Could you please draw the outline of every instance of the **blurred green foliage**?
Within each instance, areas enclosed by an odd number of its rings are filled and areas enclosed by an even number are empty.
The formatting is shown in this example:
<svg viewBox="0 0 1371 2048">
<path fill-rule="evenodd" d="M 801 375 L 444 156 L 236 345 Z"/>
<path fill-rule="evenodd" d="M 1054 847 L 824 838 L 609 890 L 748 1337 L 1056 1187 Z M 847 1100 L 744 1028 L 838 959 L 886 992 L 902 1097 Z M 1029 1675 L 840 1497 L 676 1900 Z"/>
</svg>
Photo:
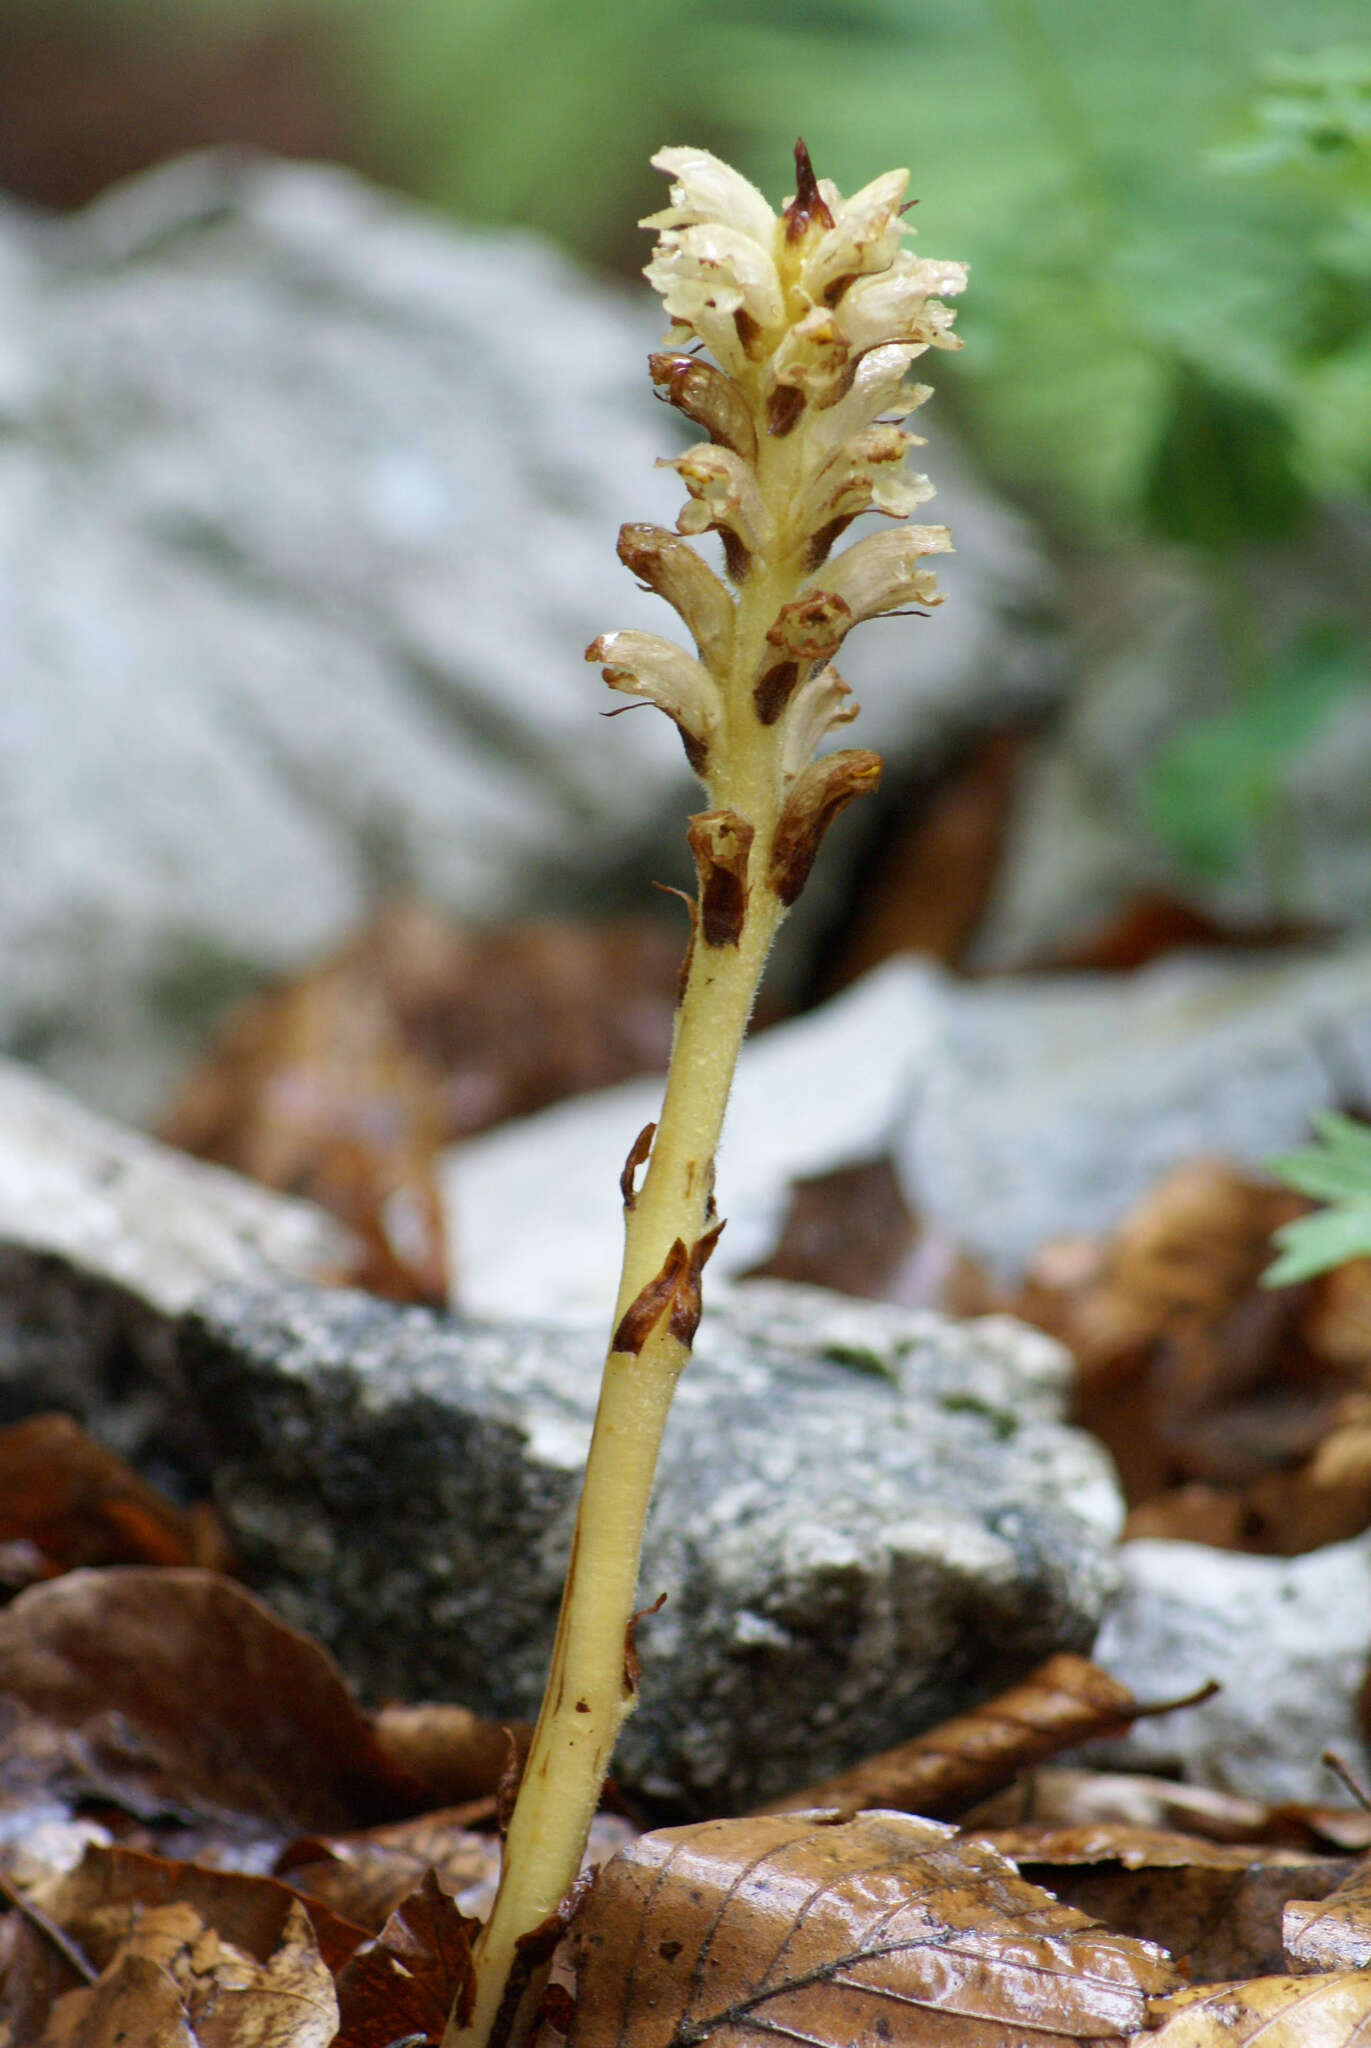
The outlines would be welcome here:
<svg viewBox="0 0 1371 2048">
<path fill-rule="evenodd" d="M 1317 607 L 1279 660 L 1244 621 L 1243 563 L 1308 531 L 1319 504 L 1371 491 L 1371 46 L 1364 0 L 1154 0 L 1106 10 L 1095 0 L 623 0 L 122 0 L 83 0 L 103 13 L 236 30 L 274 14 L 317 23 L 348 76 L 363 156 L 400 184 L 474 221 L 540 228 L 591 261 L 630 273 L 646 253 L 632 222 L 661 202 L 661 182 L 646 160 L 661 142 L 699 141 L 740 164 L 774 200 L 787 190 L 795 135 L 804 134 L 818 169 L 849 190 L 894 162 L 910 165 L 922 247 L 972 262 L 972 287 L 958 320 L 968 350 L 940 373 L 937 405 L 956 416 L 984 467 L 1069 547 L 1091 550 L 1151 541 L 1183 549 L 1214 582 L 1232 709 L 1181 735 L 1152 769 L 1146 802 L 1151 821 L 1183 863 L 1211 876 L 1239 863 L 1251 834 L 1279 805 L 1284 768 L 1366 668 L 1346 635 L 1329 638 Z M 50 0 L 0 0 L 0 6 L 40 11 Z"/>
<path fill-rule="evenodd" d="M 1279 818 L 1286 778 L 1294 761 L 1351 693 L 1368 685 L 1366 652 L 1358 637 L 1332 622 L 1308 626 L 1227 710 L 1189 723 L 1153 765 L 1144 796 L 1154 828 L 1194 873 L 1218 879 L 1236 870 Z M 1269 850 L 1279 870 L 1282 849 Z"/>
<path fill-rule="evenodd" d="M 85 0 L 106 14 L 242 28 L 273 14 L 316 20 L 342 52 L 361 127 L 397 181 L 473 220 L 540 227 L 593 261 L 628 269 L 635 259 L 634 217 L 660 202 L 660 180 L 645 161 L 662 141 L 698 140 L 730 156 L 774 198 L 787 188 L 794 136 L 804 133 L 818 168 L 849 189 L 894 162 L 910 165 L 923 246 L 972 261 L 975 284 L 961 317 L 969 351 L 939 391 L 963 415 L 991 468 L 1066 532 L 1105 538 L 1149 531 L 1177 539 L 1195 516 L 1208 535 L 1216 509 L 1194 498 L 1195 448 L 1261 419 L 1267 450 L 1223 516 L 1228 529 L 1270 535 L 1274 516 L 1296 524 L 1305 493 L 1364 491 L 1371 476 L 1371 60 L 1364 0 L 1159 0 L 1103 11 L 1094 0 L 695 0 L 691 8 L 654 0 L 272 0 Z M 11 10 L 41 11 L 47 0 L 0 0 Z"/>
</svg>

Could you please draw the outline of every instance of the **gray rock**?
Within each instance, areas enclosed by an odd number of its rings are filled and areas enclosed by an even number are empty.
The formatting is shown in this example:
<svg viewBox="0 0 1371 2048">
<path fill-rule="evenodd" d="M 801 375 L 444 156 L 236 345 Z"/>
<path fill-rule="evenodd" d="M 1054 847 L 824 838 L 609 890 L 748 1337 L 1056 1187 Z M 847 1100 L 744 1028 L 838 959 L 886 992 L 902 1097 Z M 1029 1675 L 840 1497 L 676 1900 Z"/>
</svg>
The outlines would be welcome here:
<svg viewBox="0 0 1371 2048">
<path fill-rule="evenodd" d="M 481 1323 L 404 1310 L 294 1277 L 339 1248 L 335 1232 L 310 1212 L 101 1123 L 21 1074 L 0 1075 L 0 1413 L 63 1405 L 172 1483 L 213 1481 L 233 1540 L 257 1582 L 287 1617 L 320 1633 L 369 1696 L 450 1696 L 502 1716 L 535 1711 L 550 1645 L 602 1357 L 602 1333 Z M 670 1810 L 703 1813 L 745 1803 L 893 1741 L 1005 1683 L 1058 1647 L 1087 1647 L 1111 1587 L 1121 1500 L 1105 1453 L 1061 1421 L 1070 1366 L 1058 1345 L 1004 1319 L 963 1326 L 777 1284 L 736 1290 L 708 1312 L 668 1430 L 642 1579 L 645 1602 L 667 1592 L 667 1608 L 642 1629 L 643 1701 L 618 1758 L 623 1780 Z"/>
<path fill-rule="evenodd" d="M 1311 742 L 1283 766 L 1274 828 L 1250 844 L 1230 874 L 1204 875 L 1185 868 L 1162 840 L 1147 814 L 1146 784 L 1155 761 L 1196 723 L 1231 710 L 1243 690 L 1231 681 L 1212 575 L 1186 562 L 1183 552 L 1134 551 L 1090 566 L 1088 587 L 1067 597 L 1079 629 L 1075 687 L 1023 778 L 1016 801 L 1012 841 L 972 957 L 981 968 L 1015 967 L 1079 939 L 1140 894 L 1174 893 L 1237 926 L 1279 921 L 1329 928 L 1365 928 L 1371 917 L 1371 866 L 1366 857 L 1366 789 L 1371 773 L 1371 704 L 1364 689 L 1350 688 Z M 1249 561 L 1243 590 L 1252 632 L 1277 651 L 1318 619 L 1371 631 L 1371 525 L 1364 506 L 1350 504 L 1323 514 L 1303 543 L 1281 550 L 1278 575 L 1267 556 Z"/>
<path fill-rule="evenodd" d="M 1046 1239 L 1109 1229 L 1171 1166 L 1216 1153 L 1260 1171 L 1271 1156 L 1307 1140 L 1310 1112 L 1331 1102 L 1371 1100 L 1371 948 L 1363 943 L 1333 951 L 1229 961 L 1193 957 L 1167 959 L 1133 976 L 1022 980 L 958 989 L 951 1001 L 946 1047 L 929 1071 L 901 1140 L 900 1160 L 909 1194 L 1001 1273 L 1011 1277 Z"/>
<path fill-rule="evenodd" d="M 231 1172 L 202 1163 L 90 1112 L 29 1069 L 0 1060 L 0 1241 L 70 1263 L 93 1278 L 111 1281 L 162 1315 L 177 1316 L 219 1283 L 257 1280 L 272 1271 L 316 1280 L 345 1263 L 350 1244 L 345 1230 L 312 1204 L 278 1196 Z"/>
<path fill-rule="evenodd" d="M 1358 1721 L 1357 1702 L 1371 1654 L 1371 1534 L 1290 1560 L 1242 1555 L 1185 1543 L 1148 1540 L 1125 1544 L 1118 1555 L 1123 1585 L 1099 1635 L 1094 1657 L 1144 1699 L 1179 1695 L 1214 1678 L 1223 1691 L 1203 1705 L 1137 1723 L 1122 1742 L 1092 1748 L 1091 1760 L 1116 1768 L 1178 1771 L 1194 1782 L 1272 1801 L 1328 1800 L 1336 1789 L 1320 1758 L 1331 1749 L 1366 1783 L 1371 1761 Z"/>
<path fill-rule="evenodd" d="M 775 1284 L 739 1290 L 706 1317 L 667 1432 L 644 1558 L 642 1597 L 668 1603 L 640 1632 L 642 1702 L 615 1755 L 619 1778 L 669 1812 L 733 1810 L 898 1740 L 1011 1679 L 1058 1646 L 1087 1647 L 1110 1589 L 1121 1504 L 1100 1447 L 1060 1423 L 1067 1362 L 1058 1346 L 1005 1319 L 964 1326 Z M 189 1397 L 212 1443 L 219 1505 L 257 1583 L 283 1614 L 320 1634 L 369 1695 L 453 1696 L 492 1714 L 531 1715 L 540 1697 L 598 1380 L 601 1346 L 593 1335 L 444 1321 L 351 1296 L 278 1288 L 216 1297 L 188 1324 L 180 1353 Z"/>
<path fill-rule="evenodd" d="M 1371 1100 L 1371 946 L 1354 943 L 1335 950 L 1241 959 L 1169 958 L 1133 976 L 1027 977 L 988 983 L 957 982 L 919 960 L 891 961 L 823 1008 L 768 1032 L 744 1048 L 719 1163 L 719 1204 L 730 1222 L 710 1271 L 725 1278 L 761 1262 L 774 1244 L 790 1181 L 893 1150 L 911 1202 L 1009 1281 L 1049 1238 L 1108 1229 L 1169 1168 L 1193 1157 L 1222 1153 L 1253 1168 L 1307 1138 L 1310 1111 L 1336 1100 Z M 482 1313 L 556 1317 L 604 1302 L 617 1274 L 617 1172 L 634 1133 L 658 1111 L 658 1085 L 638 1082 L 503 1125 L 451 1155 L 447 1170 L 455 1259 L 467 1307 Z"/>
<path fill-rule="evenodd" d="M 91 1415 L 108 1443 L 127 1454 L 185 1459 L 195 1431 L 181 1406 L 173 1340 L 179 1317 L 216 1285 L 261 1282 L 272 1274 L 315 1279 L 345 1266 L 350 1247 L 345 1231 L 313 1206 L 276 1196 L 229 1172 L 202 1164 L 96 1116 L 22 1066 L 0 1061 L 0 1418 L 8 1420 L 40 1408 L 63 1406 Z"/>
<path fill-rule="evenodd" d="M 0 599 L 7 667 L 0 717 L 0 810 L 8 856 L 0 887 L 0 1046 L 23 1052 L 100 1107 L 146 1115 L 227 997 L 335 942 L 385 889 L 407 881 L 457 913 L 483 919 L 578 898 L 594 881 L 677 848 L 693 789 L 667 721 L 640 715 L 602 724 L 603 692 L 582 651 L 601 629 L 674 623 L 616 562 L 613 540 L 623 519 L 675 519 L 680 487 L 652 463 L 675 446 L 675 422 L 652 400 L 643 360 L 662 332 L 656 301 L 593 282 L 531 237 L 462 232 L 337 170 L 211 155 L 142 176 L 75 219 L 39 223 L 0 205 Z M 1028 621 L 1045 581 L 1023 527 L 984 495 L 945 446 L 934 466 L 960 550 L 946 579 L 957 600 L 919 628 L 874 628 L 855 643 L 851 678 L 867 698 L 867 741 L 909 757 L 1044 693 L 1043 634 Z"/>
</svg>

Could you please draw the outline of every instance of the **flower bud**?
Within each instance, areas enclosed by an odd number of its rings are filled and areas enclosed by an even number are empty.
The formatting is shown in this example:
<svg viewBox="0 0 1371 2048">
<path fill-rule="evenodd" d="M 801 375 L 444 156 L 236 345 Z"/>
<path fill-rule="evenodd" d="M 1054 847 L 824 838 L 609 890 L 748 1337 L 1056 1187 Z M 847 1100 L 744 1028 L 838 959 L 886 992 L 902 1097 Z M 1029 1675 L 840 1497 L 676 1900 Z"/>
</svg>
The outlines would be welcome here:
<svg viewBox="0 0 1371 2048">
<path fill-rule="evenodd" d="M 721 707 L 718 686 L 707 670 L 678 646 L 653 634 L 631 630 L 618 630 L 599 636 L 586 650 L 586 660 L 603 663 L 602 676 L 612 689 L 647 700 L 662 709 L 677 725 L 691 767 L 699 776 L 706 774 L 710 747 L 718 726 Z"/>
<path fill-rule="evenodd" d="M 674 607 L 693 636 L 702 662 L 717 674 L 731 661 L 735 619 L 734 603 L 726 587 L 683 538 L 665 528 L 645 523 L 630 523 L 621 527 L 618 539 L 618 556 L 639 578 Z"/>
</svg>

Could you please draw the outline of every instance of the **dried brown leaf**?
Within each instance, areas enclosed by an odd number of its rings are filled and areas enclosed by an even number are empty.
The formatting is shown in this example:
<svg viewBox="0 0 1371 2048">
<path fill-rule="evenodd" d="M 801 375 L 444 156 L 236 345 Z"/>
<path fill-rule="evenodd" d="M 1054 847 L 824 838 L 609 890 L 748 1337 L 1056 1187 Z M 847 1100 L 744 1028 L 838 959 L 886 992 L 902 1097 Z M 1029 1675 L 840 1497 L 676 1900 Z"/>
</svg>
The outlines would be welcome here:
<svg viewBox="0 0 1371 2048">
<path fill-rule="evenodd" d="M 573 1094 L 665 1068 L 671 1042 L 680 945 L 673 928 L 643 919 L 593 923 L 548 919 L 483 931 L 469 931 L 412 901 L 387 908 L 328 962 L 233 1012 L 208 1058 L 184 1086 L 162 1128 L 169 1141 L 283 1189 L 311 1195 L 348 1221 L 364 1247 L 357 1278 L 383 1292 L 444 1299 L 444 1238 L 435 1171 L 440 1146 Z"/>
<path fill-rule="evenodd" d="M 1290 1961 L 1296 1967 L 1318 1970 L 1363 1969 L 1371 1965 L 1371 1863 L 1360 1862 L 1337 1888 L 1326 1895 L 1302 1896 L 1288 1904 L 1284 1918 L 1284 1945 Z"/>
<path fill-rule="evenodd" d="M 542 919 L 473 933 L 447 925 L 445 939 L 434 934 L 432 917 L 410 911 L 396 916 L 386 943 L 387 971 L 406 1039 L 442 1078 L 445 1137 L 452 1141 L 559 1100 L 667 1067 L 674 1020 L 682 938 L 676 918 L 591 921 Z"/>
<path fill-rule="evenodd" d="M 1104 1441 L 1116 1457 L 1131 1510 L 1125 1534 L 1206 1542 L 1256 1552 L 1291 1555 L 1357 1534 L 1371 1522 L 1371 1434 L 1360 1406 L 1367 1398 L 1356 1303 L 1348 1302 L 1346 1317 L 1327 1313 L 1328 1297 L 1309 1287 L 1272 1291 L 1259 1286 L 1273 1230 L 1308 1207 L 1289 1191 L 1252 1181 L 1221 1161 L 1196 1160 L 1156 1184 L 1106 1243 L 1050 1247 L 1036 1261 L 1016 1310 L 1067 1342 L 1081 1366 L 1075 1417 Z"/>
<path fill-rule="evenodd" d="M 1312 1283 L 1304 1326 L 1308 1342 L 1321 1356 L 1351 1373 L 1363 1387 L 1371 1386 L 1371 1258 L 1353 1259 L 1321 1276 Z"/>
<path fill-rule="evenodd" d="M 123 1461 L 90 1438 L 70 1416 L 52 1412 L 0 1429 L 0 1542 L 30 1541 L 53 1570 L 120 1564 L 224 1566 L 228 1550 L 213 1521 L 184 1513 L 138 1477 Z"/>
<path fill-rule="evenodd" d="M 14 1911 L 0 1916 L 0 2043 L 5 2048 L 22 2048 L 37 2041 L 56 2001 L 70 1990 L 81 1988 L 86 1980 L 59 1949 L 27 1918 Z"/>
<path fill-rule="evenodd" d="M 1124 1732 L 1142 1710 L 1127 1690 L 1098 1667 L 1071 1653 L 1060 1653 L 1045 1661 L 1028 1678 L 985 1704 L 828 1779 L 807 1785 L 760 1810 L 771 1813 L 824 1808 L 847 1818 L 870 1807 L 899 1808 L 934 1817 L 951 1817 L 1050 1755 L 1088 1740 Z"/>
<path fill-rule="evenodd" d="M 359 1950 L 338 1977 L 339 2029 L 337 2048 L 388 2048 L 399 2037 L 418 2032 L 438 2040 L 456 2000 L 469 1975 L 472 1945 L 479 1923 L 463 1915 L 429 1872 L 388 1918 L 379 1936 Z"/>
<path fill-rule="evenodd" d="M 1061 1900 L 1118 1931 L 1157 1943 L 1172 1955 L 1193 1982 L 1215 1982 L 1285 1970 L 1286 1965 L 1281 1916 L 1292 1898 L 1330 1893 L 1348 1872 L 1349 1862 L 1273 1845 L 1216 1844 L 1195 1836 L 1153 1828 L 1104 1824 L 1067 1829 L 1030 1825 L 976 1832 L 1017 1864 L 1023 1874 Z"/>
<path fill-rule="evenodd" d="M 843 1293 L 963 1316 L 990 1313 L 998 1305 L 991 1282 L 983 1270 L 935 1227 L 922 1225 L 908 1207 L 888 1155 L 793 1183 L 779 1240 L 769 1257 L 746 1277 L 774 1277 L 828 1287 Z"/>
<path fill-rule="evenodd" d="M 808 1814 L 711 1823 L 646 1835 L 606 1866 L 575 1927 L 581 1993 L 570 2035 L 571 2048 L 686 2048 L 716 2040 L 733 2048 L 767 2048 L 779 2038 L 827 2048 L 866 2040 L 944 2048 L 995 2048 L 1031 2036 L 1036 2048 L 1119 2037 L 1142 2025 L 1147 1998 L 1169 1988 L 1175 1977 L 1167 1958 L 1145 1944 L 1110 1934 L 1021 1880 L 996 1853 L 932 1822 L 892 1813 L 869 1813 L 840 1826 Z"/>
<path fill-rule="evenodd" d="M 419 1888 L 431 1870 L 446 1893 L 458 1899 L 467 1912 L 488 1904 L 499 1875 L 500 1849 L 497 1835 L 472 1831 L 461 1818 L 465 1808 L 453 1813 L 433 1812 L 408 1821 L 354 1833 L 324 1837 L 306 1836 L 288 1845 L 275 1860 L 275 1874 L 293 1888 L 323 1902 L 370 1933 L 378 1933 L 395 1908 Z"/>
<path fill-rule="evenodd" d="M 1260 2042 L 1260 2048 L 1366 2048 L 1371 2041 L 1371 1973 L 1350 1972 L 1315 1976 L 1270 1976 L 1226 1985 L 1203 1987 L 1178 1992 L 1156 2002 L 1149 2017 L 1153 2030 L 1139 2035 L 1131 2048 L 1241 2048 Z"/>
<path fill-rule="evenodd" d="M 1104 1825 L 1179 1831 L 1221 1843 L 1275 1844 L 1306 1849 L 1328 1844 L 1345 1851 L 1371 1845 L 1371 1816 L 1357 1809 L 1265 1804 L 1257 1799 L 1138 1773 L 1112 1773 L 1051 1766 L 1041 1768 L 984 1801 L 963 1817 L 963 1827 L 980 1831 L 1034 1823 L 1063 1829 Z"/>
<path fill-rule="evenodd" d="M 521 1766 L 533 1732 L 527 1724 L 490 1721 L 457 1704 L 420 1703 L 387 1705 L 372 1718 L 376 1740 L 385 1758 L 422 1786 L 428 1803 L 435 1807 L 455 1806 L 494 1795 L 507 1764 L 511 1738 Z"/>
<path fill-rule="evenodd" d="M 67 1994 L 54 2008 L 39 2048 L 123 2048 L 148 2040 L 170 2048 L 327 2048 L 337 2033 L 338 2013 L 332 1978 L 319 1955 L 303 1903 L 292 1902 L 278 1943 L 264 1962 L 221 1938 L 188 1904 L 171 1904 L 143 1910 L 97 1985 Z M 186 2031 L 177 2034 L 166 1984 L 175 1990 Z M 144 2033 L 150 2022 L 164 2031 Z"/>
<path fill-rule="evenodd" d="M 344 1827 L 395 1816 L 419 1804 L 415 1785 L 382 1755 L 371 1728 L 323 1646 L 281 1622 L 256 1598 L 230 1579 L 196 1569 L 117 1568 L 74 1572 L 23 1592 L 0 1615 L 0 1692 L 71 1737 L 93 1760 L 92 1776 L 137 1812 L 178 1808 L 213 1817 L 249 1814 L 287 1830 Z"/>
<path fill-rule="evenodd" d="M 377 947 L 365 939 L 322 967 L 235 1013 L 210 1061 L 187 1083 L 162 1129 L 167 1141 L 245 1173 L 269 1186 L 310 1197 L 341 1218 L 360 1245 L 355 1262 L 343 1277 L 391 1298 L 442 1304 L 447 1298 L 445 1235 L 437 1175 L 442 1136 L 442 1113 L 436 1081 L 408 1047 L 383 975 Z"/>
<path fill-rule="evenodd" d="M 279 1878 L 220 1870 L 117 1847 L 89 1847 L 77 1866 L 34 1890 L 33 1898 L 97 1968 L 105 1968 L 151 1910 L 171 1906 L 185 1907 L 218 1936 L 264 1964 L 279 1948 L 300 1900 L 299 1894 Z M 369 1931 L 313 1897 L 303 1901 L 322 1958 L 330 1971 L 341 1969 Z"/>
<path fill-rule="evenodd" d="M 56 2003 L 38 2048 L 158 2048 L 199 2048 L 177 1983 L 163 1968 L 142 1954 L 126 1953 L 94 1987 L 72 1990 Z"/>
<path fill-rule="evenodd" d="M 954 967 L 963 959 L 984 914 L 1000 868 L 1025 736 L 1011 728 L 984 738 L 967 758 L 929 788 L 911 791 L 880 827 L 860 861 L 852 895 L 854 914 L 845 926 L 842 946 L 824 978 L 824 991 L 831 994 L 895 953 L 920 952 Z"/>
<path fill-rule="evenodd" d="M 1175 951 L 1284 948 L 1314 938 L 1312 928 L 1282 925 L 1222 925 L 1192 905 L 1162 894 L 1141 894 L 1129 900 L 1094 929 L 1030 963 L 1032 970 L 1051 972 L 1132 972 Z"/>
</svg>

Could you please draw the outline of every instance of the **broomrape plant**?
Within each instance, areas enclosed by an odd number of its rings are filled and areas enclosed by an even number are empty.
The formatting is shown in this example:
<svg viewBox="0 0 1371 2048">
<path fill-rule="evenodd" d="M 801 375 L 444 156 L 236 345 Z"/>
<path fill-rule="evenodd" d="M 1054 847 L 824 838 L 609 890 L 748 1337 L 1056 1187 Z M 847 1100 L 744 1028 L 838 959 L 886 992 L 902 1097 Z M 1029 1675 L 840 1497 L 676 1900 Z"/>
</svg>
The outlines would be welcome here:
<svg viewBox="0 0 1371 2048">
<path fill-rule="evenodd" d="M 707 801 L 686 827 L 699 880 L 662 1112 L 631 1145 L 621 1179 L 626 1226 L 623 1270 L 547 1689 L 504 1847 L 502 1883 L 445 2036 L 444 2048 L 504 2048 L 525 2038 L 535 2014 L 547 1955 L 565 1916 L 615 1740 L 636 1699 L 633 1615 L 642 1535 L 662 1430 L 700 1318 L 702 1272 L 723 1227 L 713 1204 L 714 1161 L 734 1068 L 767 954 L 782 918 L 801 893 L 827 827 L 849 802 L 878 784 L 880 758 L 859 748 L 814 755 L 828 732 L 853 720 L 858 708 L 832 661 L 850 628 L 873 616 L 941 601 L 926 558 L 951 549 L 945 527 L 902 525 L 830 552 L 854 519 L 873 509 L 901 522 L 934 493 L 926 477 L 906 473 L 905 452 L 919 440 L 899 424 L 931 394 L 906 374 L 926 349 L 959 347 L 944 298 L 965 288 L 965 265 L 917 258 L 903 247 L 906 170 L 889 171 L 848 199 L 814 173 L 802 142 L 796 146 L 796 191 L 778 216 L 749 181 L 704 150 L 665 148 L 652 161 L 672 179 L 669 207 L 642 223 L 658 233 L 647 275 L 674 323 L 649 368 L 657 390 L 708 437 L 670 461 L 689 494 L 674 530 L 629 523 L 618 536 L 621 561 L 680 614 L 696 653 L 644 631 L 606 632 L 587 651 L 612 689 L 658 705 L 675 723 Z M 717 533 L 726 575 L 716 575 L 685 537 Z"/>
</svg>

